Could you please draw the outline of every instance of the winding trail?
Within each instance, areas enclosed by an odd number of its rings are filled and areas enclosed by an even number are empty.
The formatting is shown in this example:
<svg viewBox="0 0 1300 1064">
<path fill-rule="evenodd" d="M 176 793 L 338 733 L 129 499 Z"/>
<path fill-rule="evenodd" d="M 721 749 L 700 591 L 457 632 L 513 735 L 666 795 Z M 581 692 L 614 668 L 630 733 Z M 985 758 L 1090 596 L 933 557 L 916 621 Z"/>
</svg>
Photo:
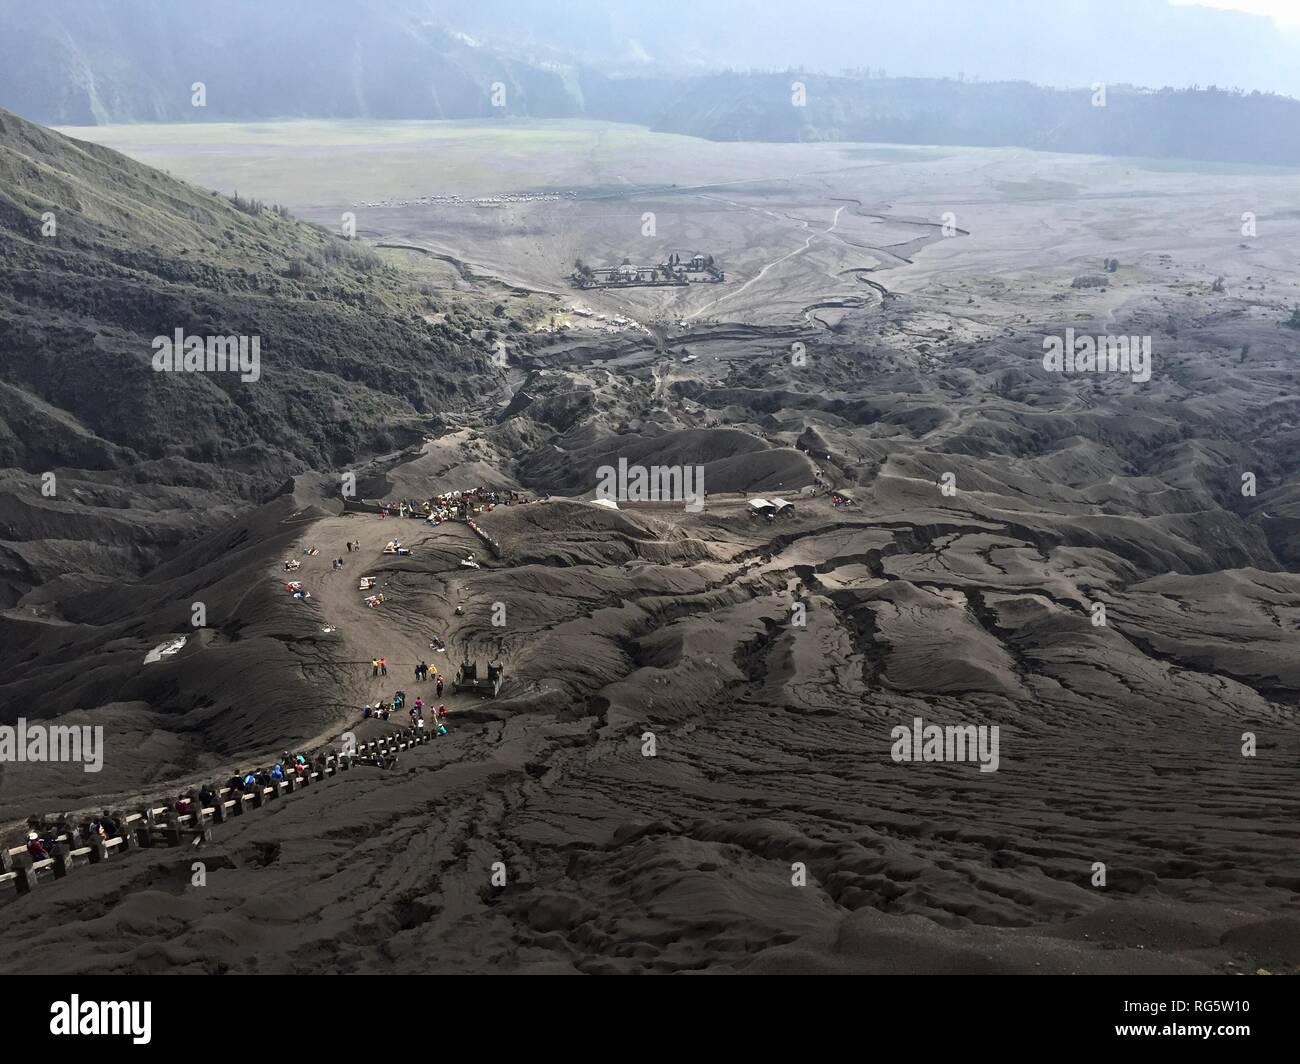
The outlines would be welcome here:
<svg viewBox="0 0 1300 1064">
<path fill-rule="evenodd" d="M 807 250 L 817 237 L 830 233 L 838 226 L 840 215 L 846 206 L 841 206 L 836 208 L 832 223 L 825 229 L 813 233 L 807 238 L 802 246 L 764 265 L 756 275 L 735 290 L 714 300 L 692 313 L 686 316 L 685 320 L 692 320 L 720 303 L 737 296 L 759 281 L 774 267 Z M 805 229 L 808 223 L 803 223 Z"/>
</svg>

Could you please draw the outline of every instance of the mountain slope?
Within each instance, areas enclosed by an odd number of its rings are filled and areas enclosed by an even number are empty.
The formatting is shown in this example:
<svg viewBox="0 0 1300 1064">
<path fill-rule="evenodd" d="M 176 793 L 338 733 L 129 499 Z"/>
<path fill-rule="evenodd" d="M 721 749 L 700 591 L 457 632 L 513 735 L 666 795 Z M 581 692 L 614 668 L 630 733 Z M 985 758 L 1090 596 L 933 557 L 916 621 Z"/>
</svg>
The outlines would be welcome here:
<svg viewBox="0 0 1300 1064">
<path fill-rule="evenodd" d="M 467 331 L 483 323 L 473 312 L 436 301 L 366 250 L 267 208 L 190 186 L 105 148 L 78 142 L 0 111 L 0 444 L 0 608 L 13 606 L 28 592 L 60 574 L 140 576 L 196 531 L 212 532 L 216 513 L 277 495 L 292 475 L 332 472 L 373 453 L 404 445 L 497 387 L 498 373 Z M 242 337 L 260 344 L 255 380 L 237 372 L 157 372 L 154 363 L 156 337 L 174 338 L 177 330 L 190 337 Z"/>
<path fill-rule="evenodd" d="M 385 449 L 442 411 L 462 406 L 462 396 L 493 387 L 493 369 L 460 328 L 423 320 L 429 304 L 374 256 L 330 235 L 266 209 L 186 185 L 102 147 L 74 141 L 0 111 L 0 380 L 36 400 L 0 432 L 0 465 L 38 471 L 62 464 L 114 468 L 150 459 L 209 459 L 217 452 L 262 490 L 293 472 L 345 463 L 364 450 Z M 258 337 L 261 371 L 257 381 L 242 381 L 238 374 L 154 372 L 154 337 L 172 337 L 178 328 L 188 335 Z M 75 431 L 54 410 L 74 419 Z"/>
<path fill-rule="evenodd" d="M 299 662 L 320 636 L 318 619 L 278 591 L 266 564 L 324 512 L 314 501 L 339 496 L 339 472 L 359 468 L 368 455 L 404 446 L 495 395 L 500 373 L 469 334 L 490 320 L 420 284 L 365 249 L 250 200 L 228 198 L 182 182 L 100 146 L 82 143 L 0 111 L 0 643 L 0 721 L 93 712 L 112 732 L 117 753 L 103 779 L 77 774 L 61 801 L 116 781 L 155 779 L 223 750 L 313 732 L 335 709 L 303 700 Z M 260 342 L 256 372 L 160 371 L 155 363 L 156 338 L 239 337 Z M 203 658 L 141 669 L 145 653 L 175 633 L 187 634 Z M 7 801 L 22 804 L 41 778 L 0 769 Z M 260 699 L 273 696 L 300 712 L 262 713 Z"/>
<path fill-rule="evenodd" d="M 558 73 L 481 47 L 432 21 L 435 5 L 408 0 L 365 6 L 350 0 L 268 4 L 234 0 L 217 8 L 181 3 L 56 2 L 39 12 L 15 0 L 0 0 L 0 23 L 22 30 L 0 38 L 0 104 L 49 124 L 81 125 L 124 120 L 155 121 L 213 120 L 294 115 L 412 118 L 483 117 L 494 113 L 487 86 L 501 80 L 514 112 L 552 118 L 573 113 L 573 104 Z M 200 108 L 193 103 L 193 85 L 201 81 L 207 96 Z"/>
</svg>

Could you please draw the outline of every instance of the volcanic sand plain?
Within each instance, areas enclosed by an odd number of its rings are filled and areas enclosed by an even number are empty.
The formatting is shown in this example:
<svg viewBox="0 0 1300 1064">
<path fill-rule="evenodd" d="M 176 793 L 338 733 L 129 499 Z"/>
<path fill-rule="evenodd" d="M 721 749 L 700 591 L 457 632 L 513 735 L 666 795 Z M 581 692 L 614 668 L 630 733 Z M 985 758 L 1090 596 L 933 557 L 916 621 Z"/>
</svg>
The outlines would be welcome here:
<svg viewBox="0 0 1300 1064">
<path fill-rule="evenodd" d="M 340 513 L 321 473 L 246 520 L 254 547 L 229 580 L 238 638 L 198 645 L 157 666 L 164 690 L 206 697 L 205 734 L 166 764 L 170 780 L 356 725 L 356 706 L 378 693 L 365 662 L 379 652 L 408 668 L 439 630 L 449 651 L 507 664 L 502 698 L 453 700 L 451 733 L 382 770 L 305 793 L 226 827 L 208 847 L 208 887 L 189 887 L 189 862 L 155 851 L 43 890 L 40 921 L 6 920 L 0 934 L 14 966 L 97 971 L 1291 971 L 1300 966 L 1300 674 L 1300 503 L 1296 333 L 1280 324 L 1298 296 L 1293 174 L 1025 152 L 856 145 L 717 145 L 586 123 L 504 126 L 283 123 L 260 127 L 108 127 L 95 137 L 183 177 L 278 203 L 329 226 L 352 210 L 364 240 L 421 249 L 386 253 L 443 263 L 460 286 L 631 318 L 649 331 L 580 322 L 515 350 L 507 396 L 480 420 L 363 471 L 364 497 L 417 496 L 489 481 L 554 498 L 481 514 L 499 556 L 463 528 Z M 700 514 L 672 504 L 590 505 L 597 468 L 618 460 L 702 465 L 711 496 Z M 713 253 L 728 276 L 723 285 L 574 293 L 563 280 L 574 262 L 656 261 L 667 251 Z M 1066 329 L 1151 336 L 1153 379 L 1045 372 L 1042 340 Z M 893 760 L 893 728 L 914 722 L 998 726 L 1000 767 Z M 751 493 L 793 498 L 794 517 L 770 523 L 745 513 Z M 279 564 L 319 544 L 300 572 L 311 603 L 288 600 Z M 386 604 L 370 611 L 354 583 L 362 569 L 382 577 Z M 144 787 L 135 764 L 105 769 L 120 795 Z M 505 196 L 502 204 L 402 203 L 423 196 Z M 348 538 L 364 543 L 339 574 L 327 565 Z M 1117 258 L 1104 289 L 1070 286 Z M 399 526 L 412 558 L 377 553 Z M 281 687 L 247 704 L 280 659 Z M 852 506 L 833 506 L 827 485 L 852 495 Z"/>
</svg>

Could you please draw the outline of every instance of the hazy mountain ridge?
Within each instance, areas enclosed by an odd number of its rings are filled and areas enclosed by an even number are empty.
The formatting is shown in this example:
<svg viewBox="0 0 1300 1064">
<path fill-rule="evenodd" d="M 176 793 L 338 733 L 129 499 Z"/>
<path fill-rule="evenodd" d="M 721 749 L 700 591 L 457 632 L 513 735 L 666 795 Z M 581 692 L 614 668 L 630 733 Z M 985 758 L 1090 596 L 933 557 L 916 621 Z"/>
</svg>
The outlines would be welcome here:
<svg viewBox="0 0 1300 1064">
<path fill-rule="evenodd" d="M 1058 90 L 1017 82 L 959 82 L 954 80 L 829 78 L 791 74 L 729 74 L 698 80 L 653 122 L 657 130 L 720 140 L 802 141 L 822 140 L 1009 147 L 1109 155 L 1164 157 L 1287 165 L 1300 164 L 1300 101 L 1271 94 L 1247 94 L 1215 89 L 1150 91 L 1128 86 L 1107 86 L 1102 97 L 1089 90 Z M 807 103 L 792 104 L 796 87 L 802 86 Z"/>
<path fill-rule="evenodd" d="M 7 0 L 0 4 L 0 19 L 22 30 L 0 45 L 0 103 L 32 120 L 55 125 L 83 125 L 125 121 L 220 120 L 293 116 L 418 118 L 486 117 L 494 112 L 486 87 L 501 79 L 518 106 L 537 117 L 563 117 L 574 111 L 560 74 L 481 47 L 425 17 L 423 3 L 399 3 L 365 11 L 348 0 L 308 5 L 231 3 L 216 11 L 198 11 L 183 5 L 55 4 L 38 15 L 27 6 Z M 196 106 L 193 86 L 201 82 L 206 99 Z M 286 56 L 285 40 L 296 42 L 296 49 Z"/>
<path fill-rule="evenodd" d="M 1290 165 L 1300 164 L 1300 102 L 1281 96 L 1214 89 L 1145 91 L 1110 85 L 1105 108 L 1092 106 L 1091 79 L 1068 91 L 1017 81 L 988 82 L 929 77 L 880 78 L 881 68 L 858 69 L 852 76 L 817 73 L 792 62 L 785 73 L 699 73 L 711 53 L 700 50 L 722 13 L 692 15 L 692 30 L 675 51 L 661 38 L 652 57 L 636 42 L 648 25 L 634 14 L 577 7 L 552 26 L 530 18 L 517 26 L 491 3 L 484 8 L 419 0 L 366 7 L 353 0 L 330 0 L 307 11 L 294 2 L 262 6 L 242 0 L 210 12 L 180 4 L 71 4 L 58 0 L 36 13 L 9 0 L 0 0 L 0 13 L 17 31 L 0 44 L 0 104 L 36 121 L 63 126 L 145 121 L 219 121 L 301 117 L 398 119 L 591 118 L 630 123 L 717 140 L 833 140 L 1022 147 L 1060 151 Z M 1139 23 L 1168 34 L 1198 23 L 1190 14 L 1154 19 L 1146 4 Z M 596 40 L 621 42 L 604 62 L 589 61 Z M 807 85 L 806 106 L 792 105 L 795 80 Z M 203 105 L 195 106 L 193 86 L 202 82 Z"/>
</svg>

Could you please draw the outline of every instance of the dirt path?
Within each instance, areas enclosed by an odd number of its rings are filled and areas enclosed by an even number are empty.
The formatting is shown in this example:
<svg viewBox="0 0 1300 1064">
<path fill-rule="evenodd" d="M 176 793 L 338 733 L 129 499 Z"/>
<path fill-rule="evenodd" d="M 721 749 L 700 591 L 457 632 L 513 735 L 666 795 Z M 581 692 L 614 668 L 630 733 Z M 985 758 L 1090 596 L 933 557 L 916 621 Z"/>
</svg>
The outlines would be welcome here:
<svg viewBox="0 0 1300 1064">
<path fill-rule="evenodd" d="M 758 273 L 735 290 L 716 299 L 690 314 L 684 319 L 690 321 L 723 302 L 740 295 L 752 285 L 759 281 L 774 267 L 806 251 L 817 237 L 830 233 L 836 228 L 845 205 L 836 208 L 832 223 L 826 229 L 811 233 L 802 246 L 764 265 Z M 806 221 L 802 227 L 808 227 Z"/>
<path fill-rule="evenodd" d="M 458 704 L 476 702 L 477 698 L 457 698 L 451 694 L 450 679 L 464 649 L 457 637 L 454 609 L 465 580 L 476 571 L 459 566 L 468 554 L 482 555 L 482 545 L 467 527 L 455 521 L 432 527 L 417 520 L 354 514 L 319 521 L 301 543 L 320 547 L 321 554 L 308 558 L 298 555 L 303 567 L 285 579 L 298 579 L 313 596 L 323 623 L 334 626 L 338 640 L 337 661 L 355 663 L 333 671 L 341 698 L 359 712 L 362 705 L 390 697 L 397 688 L 431 700 L 433 684 L 417 685 L 412 671 L 422 660 L 437 667 L 449 680 L 443 699 L 452 712 Z M 373 678 L 368 662 L 375 657 L 385 657 L 389 664 L 388 677 Z M 383 553 L 384 544 L 395 537 L 413 552 L 405 557 Z M 440 654 L 430 649 L 430 636 L 435 633 L 445 640 L 448 650 Z M 366 605 L 365 598 L 382 591 L 386 601 L 376 609 Z M 372 591 L 359 590 L 361 577 L 370 575 L 377 580 Z M 345 567 L 333 572 L 330 561 L 340 556 Z M 345 551 L 349 539 L 361 544 L 355 553 Z"/>
</svg>

